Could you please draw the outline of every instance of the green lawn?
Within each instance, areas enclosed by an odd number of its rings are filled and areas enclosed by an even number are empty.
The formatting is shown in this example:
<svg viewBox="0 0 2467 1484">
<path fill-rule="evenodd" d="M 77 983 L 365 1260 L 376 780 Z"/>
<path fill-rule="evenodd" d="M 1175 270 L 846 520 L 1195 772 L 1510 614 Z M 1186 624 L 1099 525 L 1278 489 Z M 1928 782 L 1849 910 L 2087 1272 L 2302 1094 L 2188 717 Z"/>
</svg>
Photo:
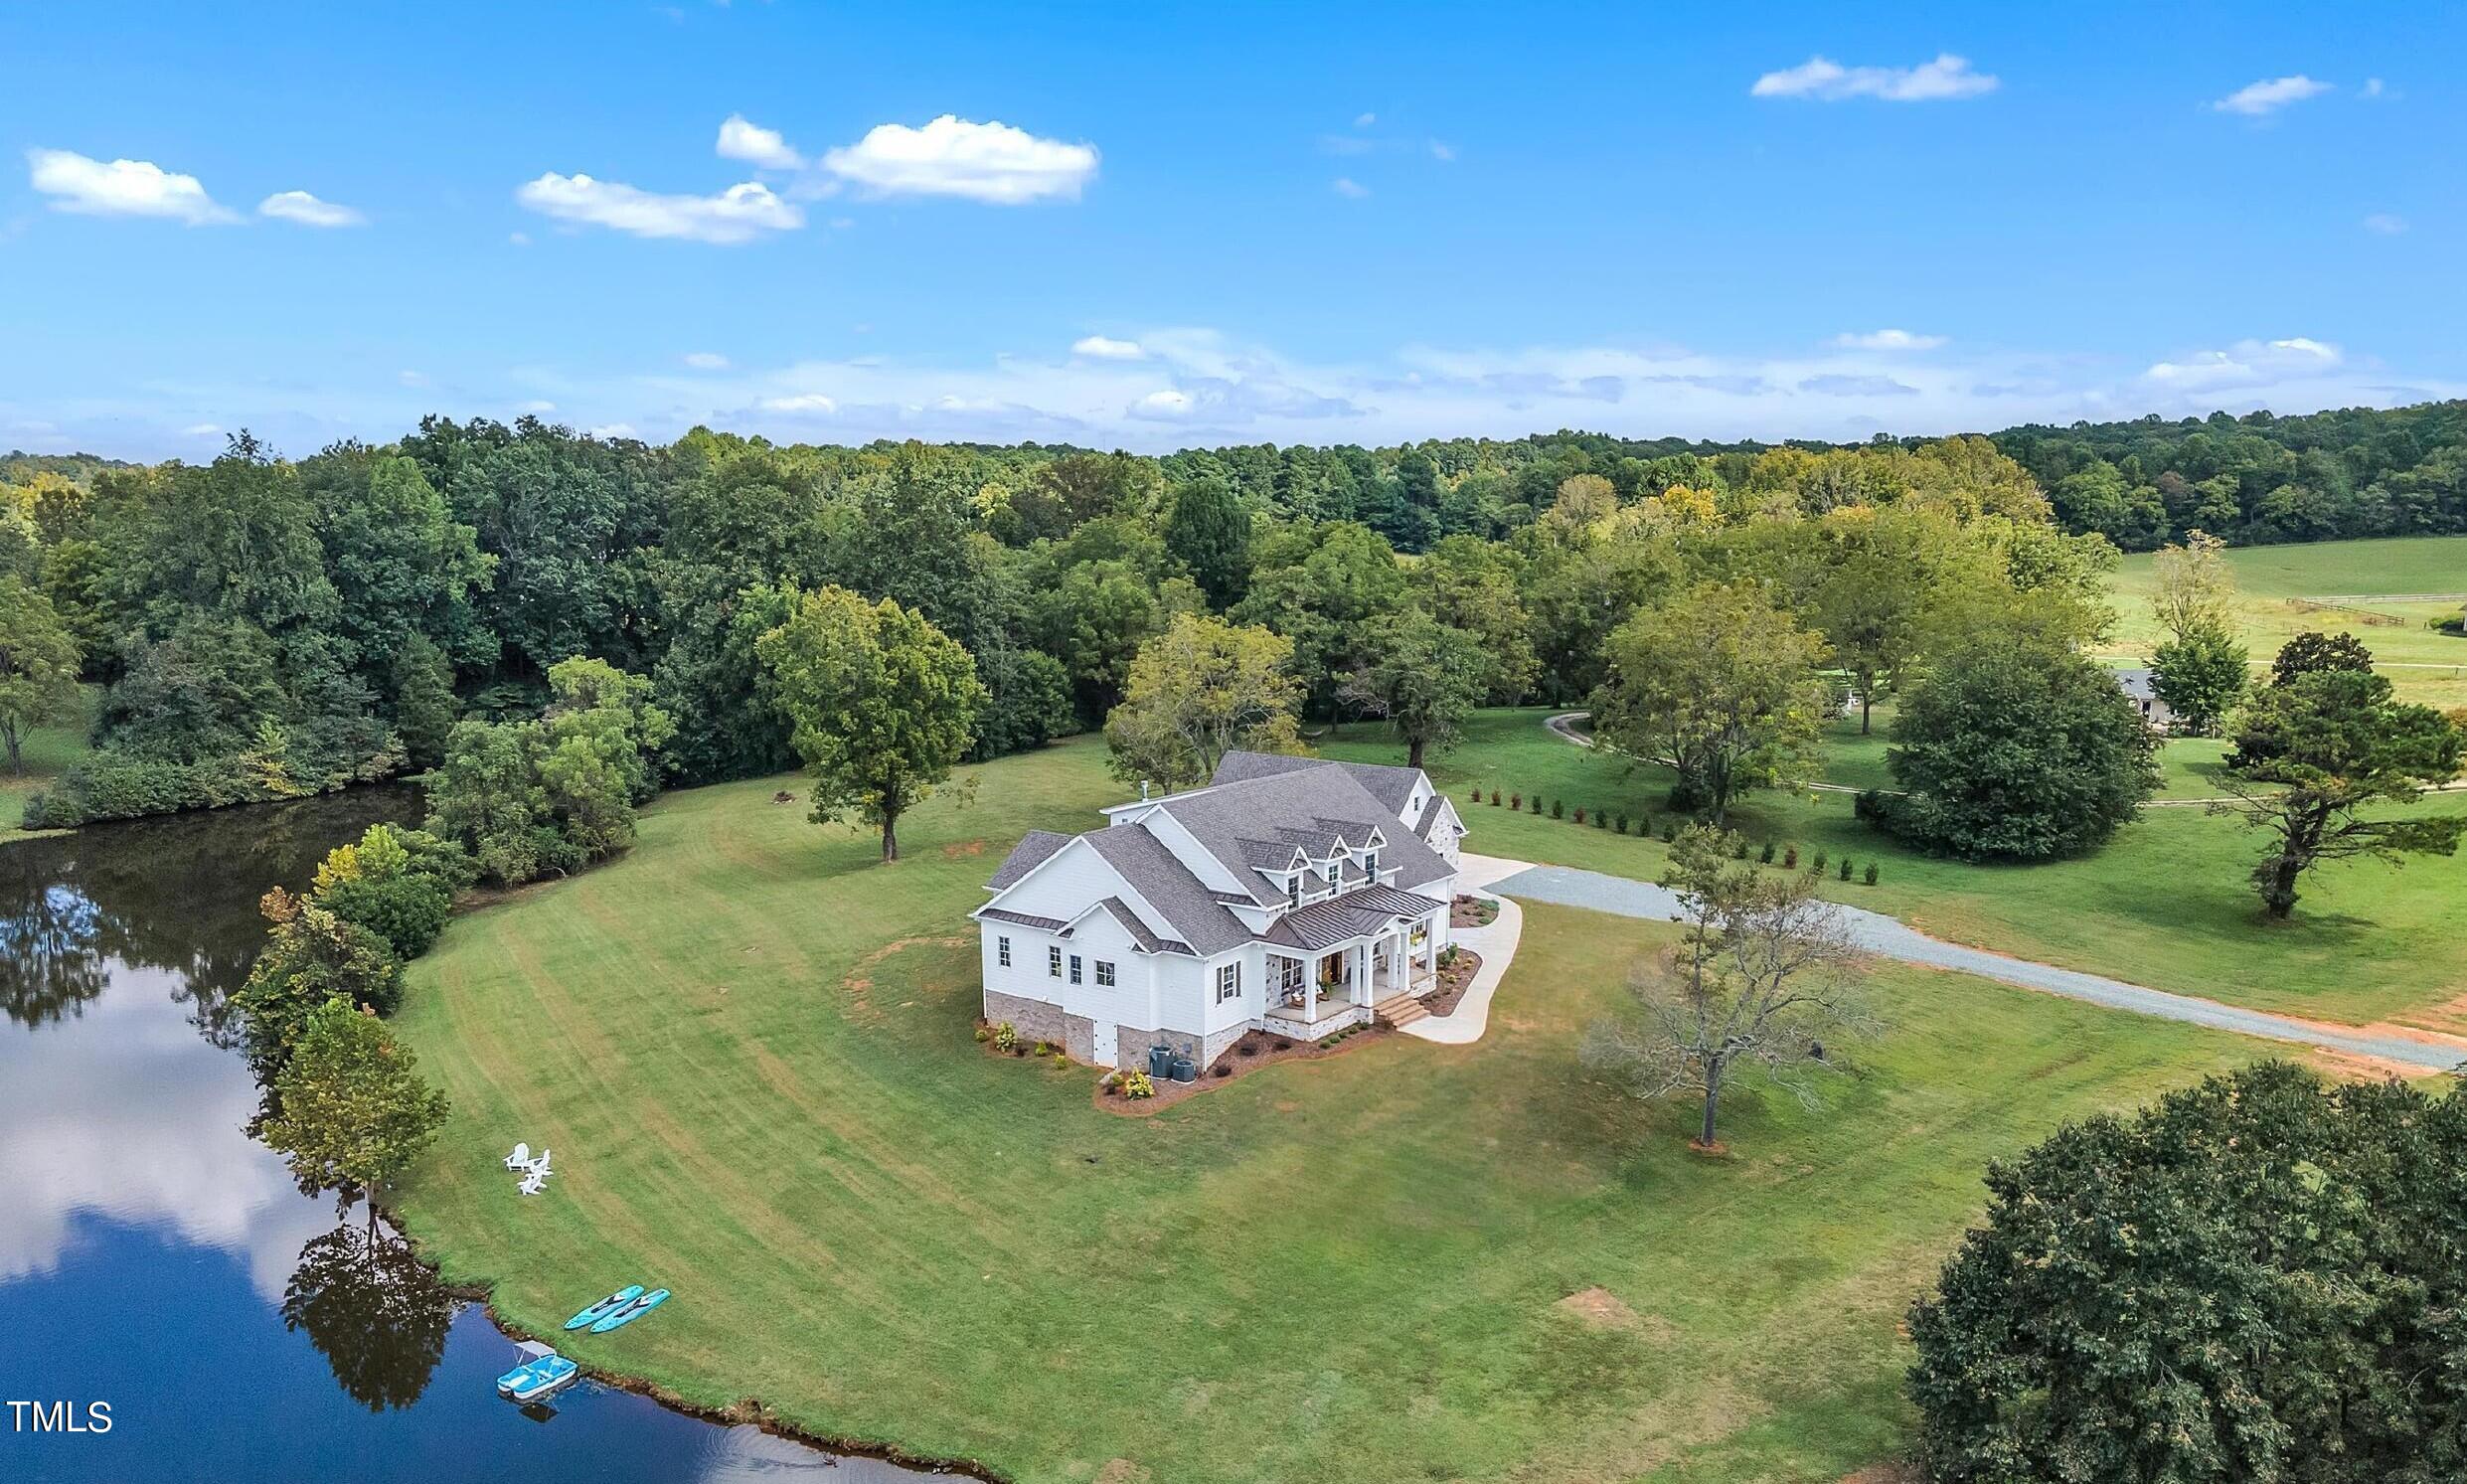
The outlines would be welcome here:
<svg viewBox="0 0 2467 1484">
<path fill-rule="evenodd" d="M 569 1348 L 706 1405 L 751 1398 L 804 1428 L 976 1460 L 1027 1481 L 1574 1479 L 1830 1481 L 1904 1444 L 1897 1318 L 1981 1204 L 1980 1169 L 2072 1115 L 2123 1105 L 2257 1053 L 2253 1044 L 1948 975 L 1881 970 L 1873 988 L 1894 1030 L 1819 1113 L 1776 1095 L 1733 1098 L 1723 1163 L 1684 1152 L 1689 1111 L 1600 1102 L 1575 1075 L 1574 1042 L 1667 929 L 1537 905 L 1483 1043 L 1453 1050 L 1392 1037 L 1333 1059 L 1268 1068 L 1144 1120 L 1090 1107 L 1091 1072 L 986 1057 L 972 1041 L 976 939 L 962 916 L 1005 847 L 1028 827 L 1086 828 L 1117 794 L 1088 740 L 986 765 L 973 807 L 933 801 L 902 824 L 909 859 L 883 868 L 861 832 L 813 827 L 764 780 L 673 794 L 653 806 L 627 859 L 456 920 L 412 974 L 399 1028 L 454 1099 L 444 1136 L 402 1191 L 402 1219 L 452 1280 L 488 1282 L 500 1313 L 538 1331 L 621 1282 L 668 1284 L 679 1297 L 649 1322 Z M 1464 756 L 1564 787 L 1601 765 L 1513 716 Z M 1636 866 L 1644 846 L 1476 809 L 1481 848 L 1523 850 L 1548 839 Z M 550 1193 L 526 1202 L 498 1162 L 517 1138 L 557 1152 Z M 1598 1288 L 1587 1318 L 1560 1301 Z"/>
<path fill-rule="evenodd" d="M 11 771 L 0 757 L 0 843 L 29 834 L 21 827 L 26 797 L 49 786 L 58 774 L 89 752 L 90 713 L 97 689 L 87 686 L 82 692 L 77 714 L 58 724 L 31 730 L 22 746 L 23 775 Z"/>
<path fill-rule="evenodd" d="M 1832 896 L 1899 915 L 1943 937 L 2168 989 L 2316 1018 L 2360 1023 L 2391 1018 L 2442 1029 L 2467 1029 L 2467 1012 L 2450 1004 L 2467 994 L 2467 934 L 2457 930 L 2467 894 L 2467 856 L 2411 859 L 2399 868 L 2364 861 L 2325 868 L 2306 886 L 2294 922 L 2265 924 L 2245 878 L 2262 842 L 2238 822 L 2192 807 L 2155 808 L 2088 859 L 2025 866 L 1976 866 L 1912 853 L 1857 821 L 1846 793 L 1758 791 L 1732 809 L 1732 824 L 1751 838 L 1881 865 L 1878 887 L 1826 879 Z M 1484 712 L 1459 750 L 1433 758 L 1429 768 L 1473 829 L 1469 850 L 1653 878 L 1664 866 L 1661 844 L 1505 809 L 1510 792 L 1560 799 L 1567 807 L 1663 817 L 1669 770 L 1576 748 L 1543 729 L 1544 709 Z M 2214 795 L 2219 742 L 2168 743 L 2169 796 Z M 1827 746 L 1846 755 L 1825 767 L 1827 778 L 1856 783 L 1882 777 L 1880 738 L 1858 739 L 1854 720 L 1836 724 Z M 1395 762 L 1401 753 L 1375 725 L 1342 727 L 1321 745 L 1329 754 Z M 2426 811 L 2467 811 L 2467 795 L 2448 794 L 2413 806 Z M 1500 809 L 1468 801 L 1475 786 L 1502 792 Z"/>
<path fill-rule="evenodd" d="M 2435 633 L 2428 621 L 2458 611 L 2467 588 L 2467 535 L 2360 541 L 2232 549 L 2226 555 L 2239 582 L 2238 625 L 2254 661 L 2265 665 L 2285 640 L 2301 630 L 2352 631 L 2373 651 L 2404 698 L 2444 707 L 2467 705 L 2467 639 Z M 2108 651 L 2112 657 L 2140 664 L 2162 638 L 2149 608 L 2153 558 L 2140 553 L 2126 559 L 2112 585 L 2121 624 Z"/>
</svg>

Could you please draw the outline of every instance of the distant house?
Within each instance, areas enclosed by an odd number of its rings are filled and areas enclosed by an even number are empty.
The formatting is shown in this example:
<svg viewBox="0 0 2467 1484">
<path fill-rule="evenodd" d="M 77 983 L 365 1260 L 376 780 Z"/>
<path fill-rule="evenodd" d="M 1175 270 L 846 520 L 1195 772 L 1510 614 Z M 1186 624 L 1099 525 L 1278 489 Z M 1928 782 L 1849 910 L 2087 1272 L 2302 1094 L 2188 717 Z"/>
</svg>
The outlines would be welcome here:
<svg viewBox="0 0 2467 1484">
<path fill-rule="evenodd" d="M 986 1019 L 1063 1046 L 1073 1059 L 1106 1067 L 1143 1066 L 1151 1044 L 1188 1045 L 1204 1067 L 1252 1028 L 1300 1039 L 1321 1039 L 1434 987 L 1437 956 L 1446 947 L 1462 824 L 1453 806 L 1418 769 L 1235 751 L 1225 757 L 1208 787 L 1109 807 L 1106 826 L 1073 836 L 1037 830 L 1022 840 L 987 884 L 992 899 L 972 913 L 980 926 Z"/>
<path fill-rule="evenodd" d="M 2164 701 L 2160 700 L 2155 690 L 2153 670 L 2146 668 L 2119 669 L 2114 672 L 2117 682 L 2128 699 L 2136 706 L 2149 726 L 2158 731 L 2171 733 L 2174 729 L 2174 715 Z"/>
</svg>

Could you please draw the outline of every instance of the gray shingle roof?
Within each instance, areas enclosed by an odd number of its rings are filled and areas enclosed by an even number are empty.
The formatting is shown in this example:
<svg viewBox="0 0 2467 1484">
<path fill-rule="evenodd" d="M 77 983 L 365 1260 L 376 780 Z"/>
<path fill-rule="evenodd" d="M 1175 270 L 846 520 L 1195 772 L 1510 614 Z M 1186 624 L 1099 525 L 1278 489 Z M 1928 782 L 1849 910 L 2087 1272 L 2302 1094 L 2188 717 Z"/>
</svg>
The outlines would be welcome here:
<svg viewBox="0 0 2467 1484">
<path fill-rule="evenodd" d="M 1324 760 L 1230 752 L 1218 771 L 1219 782 L 1208 788 L 1162 800 L 1158 806 L 1173 817 L 1263 906 L 1279 900 L 1274 887 L 1243 868 L 1251 864 L 1242 842 L 1313 839 L 1313 853 L 1324 855 L 1340 833 L 1349 841 L 1364 841 L 1376 827 L 1389 839 L 1382 856 L 1383 867 L 1395 867 L 1398 885 L 1410 888 L 1449 875 L 1452 870 L 1423 843 L 1392 828 L 1410 786 L 1411 769 L 1368 768 L 1375 775 L 1402 774 L 1407 787 L 1396 791 L 1396 809 L 1385 805 L 1365 786 L 1357 766 Z"/>
<path fill-rule="evenodd" d="M 1143 900 L 1163 915 L 1174 932 L 1201 955 L 1212 954 L 1248 940 L 1251 934 L 1227 907 L 1149 832 L 1136 826 L 1115 826 L 1091 831 L 1082 836 Z"/>
<path fill-rule="evenodd" d="M 1013 885 L 1072 838 L 1064 834 L 1042 830 L 1031 830 L 1013 849 L 986 885 L 988 891 L 999 891 Z"/>
</svg>

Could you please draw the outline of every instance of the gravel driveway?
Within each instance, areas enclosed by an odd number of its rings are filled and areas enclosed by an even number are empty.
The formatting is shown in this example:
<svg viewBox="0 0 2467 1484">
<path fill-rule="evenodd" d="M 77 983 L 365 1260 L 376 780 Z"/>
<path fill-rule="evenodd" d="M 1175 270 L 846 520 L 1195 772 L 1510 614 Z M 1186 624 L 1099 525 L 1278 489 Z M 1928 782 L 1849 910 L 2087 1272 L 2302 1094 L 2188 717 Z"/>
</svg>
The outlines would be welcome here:
<svg viewBox="0 0 2467 1484">
<path fill-rule="evenodd" d="M 1858 944 L 1867 951 L 1915 964 L 1958 971 L 2105 1006 L 2234 1033 L 2315 1047 L 2428 1071 L 2456 1071 L 2467 1058 L 2467 1049 L 2427 1040 L 2331 1027 L 2139 986 L 2100 976 L 2020 959 L 1936 939 L 1885 914 L 1850 907 L 1837 907 Z M 1490 892 L 1650 920 L 1678 920 L 1679 901 L 1670 890 L 1651 884 L 1573 868 L 1535 866 L 1490 884 Z"/>
</svg>

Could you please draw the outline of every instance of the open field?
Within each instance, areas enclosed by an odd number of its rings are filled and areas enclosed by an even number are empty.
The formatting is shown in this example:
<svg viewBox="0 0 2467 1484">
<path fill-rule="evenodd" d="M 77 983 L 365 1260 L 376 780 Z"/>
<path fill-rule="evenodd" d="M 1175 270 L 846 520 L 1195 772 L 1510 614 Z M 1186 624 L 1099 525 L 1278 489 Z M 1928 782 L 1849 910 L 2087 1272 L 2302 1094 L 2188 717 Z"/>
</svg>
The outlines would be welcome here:
<svg viewBox="0 0 2467 1484">
<path fill-rule="evenodd" d="M 63 771 L 92 750 L 88 739 L 91 709 L 97 697 L 96 688 L 85 687 L 76 715 L 59 724 L 33 729 L 27 736 L 21 753 L 26 772 L 22 776 L 9 770 L 0 757 L 0 843 L 26 835 L 22 823 L 25 801 L 30 794 L 43 790 Z"/>
<path fill-rule="evenodd" d="M 1092 1072 L 987 1057 L 968 1037 L 976 1000 L 974 937 L 962 915 L 1005 847 L 1028 827 L 1086 828 L 1118 793 L 1089 740 L 986 765 L 974 807 L 934 801 L 902 823 L 910 858 L 883 868 L 862 831 L 814 827 L 764 779 L 669 795 L 648 811 L 630 857 L 457 920 L 412 973 L 399 1028 L 454 1098 L 446 1133 L 402 1192 L 403 1220 L 452 1279 L 490 1282 L 501 1313 L 537 1331 L 622 1281 L 670 1284 L 679 1298 L 645 1324 L 571 1349 L 707 1405 L 752 1397 L 804 1428 L 979 1461 L 1022 1481 L 1499 1478 L 1832 1481 L 1902 1446 L 1898 1317 L 1981 1203 L 1980 1168 L 2075 1114 L 2120 1105 L 2260 1053 L 2257 1045 L 1950 975 L 1882 969 L 1873 986 L 1893 1031 L 1814 1114 L 1781 1095 L 1734 1097 L 1720 1163 L 1684 1152 L 1690 1110 L 1603 1103 L 1577 1078 L 1574 1042 L 1668 929 L 1537 904 L 1484 1042 L 1461 1050 L 1385 1037 L 1339 1057 L 1259 1071 L 1146 1119 L 1091 1108 Z M 1590 785 L 1604 767 L 1519 713 L 1493 717 L 1463 762 Z M 1637 842 L 1472 809 L 1481 849 L 1541 856 L 1646 852 Z M 556 1149 L 550 1193 L 525 1202 L 498 1164 L 516 1138 Z"/>
<path fill-rule="evenodd" d="M 2441 707 L 2467 706 L 2467 639 L 2435 632 L 2427 625 L 2467 604 L 2467 537 L 2445 536 L 2231 549 L 2225 556 L 2239 580 L 2239 629 L 2255 663 L 2265 665 L 2285 640 L 2300 631 L 2353 632 L 2376 654 L 2403 698 Z M 2163 638 L 2149 611 L 2153 559 L 2148 553 L 2126 557 L 2112 586 L 2121 622 L 2106 653 L 2122 662 L 2142 663 Z"/>
<path fill-rule="evenodd" d="M 2193 807 L 2154 808 L 2101 852 L 2079 860 L 2025 866 L 1976 866 L 1915 853 L 1858 822 L 1848 793 L 1759 791 L 1735 804 L 1730 823 L 1751 838 L 1881 865 L 1878 887 L 1827 878 L 1827 891 L 1841 900 L 1891 912 L 1937 936 L 2167 989 L 2289 1014 L 2360 1024 L 2386 1019 L 2454 1031 L 2466 1028 L 2467 936 L 2457 929 L 2467 892 L 2467 856 L 2411 859 L 2398 868 L 2369 861 L 2325 867 L 2308 882 L 2292 923 L 2265 924 L 2245 878 L 2262 840 L 2235 820 Z M 1570 745 L 1543 728 L 1544 709 L 1518 709 L 1479 715 L 1464 746 L 1429 763 L 1474 832 L 1469 849 L 1651 879 L 1664 867 L 1662 844 L 1505 809 L 1510 792 L 1562 799 L 1566 807 L 1663 816 L 1670 771 Z M 1858 739 L 1855 720 L 1834 726 L 1826 777 L 1859 784 L 1883 779 L 1883 736 Z M 2215 793 L 2217 742 L 2169 743 L 2169 795 L 2194 798 Z M 1368 725 L 1341 728 L 1320 748 L 1331 755 L 1398 762 L 1402 751 Z M 2415 809 L 2467 812 L 2467 793 L 2428 797 Z M 1472 805 L 1469 790 L 1500 790 L 1504 806 Z"/>
</svg>

